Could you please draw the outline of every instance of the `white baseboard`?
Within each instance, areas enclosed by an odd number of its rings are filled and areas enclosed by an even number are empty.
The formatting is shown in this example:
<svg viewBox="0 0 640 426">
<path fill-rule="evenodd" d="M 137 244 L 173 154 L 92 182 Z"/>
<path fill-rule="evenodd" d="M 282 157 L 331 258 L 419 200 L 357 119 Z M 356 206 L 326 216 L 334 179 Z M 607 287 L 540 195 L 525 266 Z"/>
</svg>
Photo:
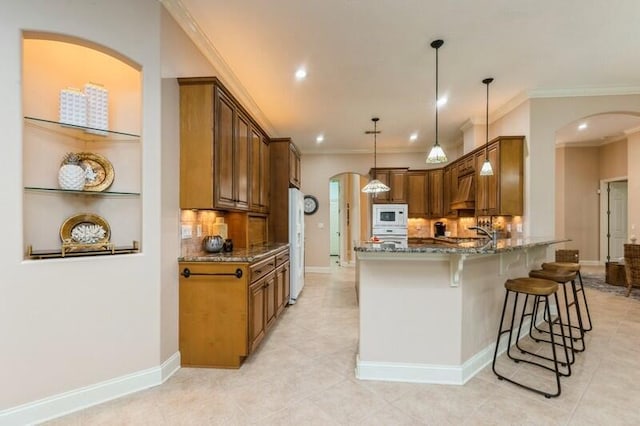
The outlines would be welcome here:
<svg viewBox="0 0 640 426">
<path fill-rule="evenodd" d="M 365 380 L 393 381 L 404 382 L 438 384 L 463 385 L 480 371 L 493 361 L 495 343 L 492 343 L 477 353 L 461 365 L 441 365 L 408 363 L 376 362 L 361 361 L 358 354 L 356 363 L 355 374 L 358 379 Z M 502 338 L 498 350 L 498 356 L 506 351 L 508 339 Z M 529 320 L 525 320 L 521 328 L 527 333 L 522 335 L 521 339 L 528 336 Z"/>
<path fill-rule="evenodd" d="M 73 412 L 161 384 L 174 374 L 180 367 L 180 353 L 176 352 L 159 366 L 136 372 L 84 387 L 4 410 L 0 411 L 0 425 L 27 425 L 39 423 L 69 414 Z"/>
<path fill-rule="evenodd" d="M 312 273 L 318 273 L 329 274 L 333 271 L 331 267 L 324 267 L 310 266 L 306 266 L 305 268 L 305 272 Z"/>
</svg>

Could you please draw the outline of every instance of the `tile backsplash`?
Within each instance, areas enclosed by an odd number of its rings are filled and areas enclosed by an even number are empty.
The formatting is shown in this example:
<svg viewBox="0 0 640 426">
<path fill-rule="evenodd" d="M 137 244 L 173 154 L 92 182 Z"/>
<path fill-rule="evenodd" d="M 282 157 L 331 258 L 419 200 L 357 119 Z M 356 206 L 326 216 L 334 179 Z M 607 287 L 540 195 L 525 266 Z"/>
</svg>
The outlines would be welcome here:
<svg viewBox="0 0 640 426">
<path fill-rule="evenodd" d="M 181 210 L 181 228 L 184 226 L 191 227 L 192 238 L 181 239 L 181 252 L 183 256 L 187 256 L 199 253 L 202 249 L 202 242 L 204 237 L 212 234 L 216 218 L 225 217 L 224 212 L 209 210 Z M 201 231 L 201 235 L 198 235 L 199 228 Z"/>
<path fill-rule="evenodd" d="M 477 230 L 469 230 L 468 228 L 474 226 L 481 226 L 485 228 L 497 230 L 500 238 L 515 237 L 518 233 L 522 235 L 522 231 L 518 231 L 518 225 L 522 226 L 523 220 L 521 216 L 481 216 L 477 217 L 464 217 L 453 219 L 448 219 L 444 218 L 438 219 L 408 218 L 408 234 L 409 238 L 428 238 L 434 236 L 434 223 L 440 221 L 446 225 L 446 230 L 453 237 L 478 237 Z"/>
</svg>

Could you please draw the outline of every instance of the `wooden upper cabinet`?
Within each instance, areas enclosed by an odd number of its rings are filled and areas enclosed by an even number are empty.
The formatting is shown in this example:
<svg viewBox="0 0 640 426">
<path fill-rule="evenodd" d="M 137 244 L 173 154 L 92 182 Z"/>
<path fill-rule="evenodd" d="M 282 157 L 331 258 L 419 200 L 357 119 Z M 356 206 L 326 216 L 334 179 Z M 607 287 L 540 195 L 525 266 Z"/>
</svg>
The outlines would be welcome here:
<svg viewBox="0 0 640 426">
<path fill-rule="evenodd" d="M 429 217 L 436 218 L 443 217 L 445 213 L 443 199 L 443 190 L 444 170 L 441 169 L 428 170 L 428 210 L 427 212 Z"/>
<path fill-rule="evenodd" d="M 216 111 L 215 126 L 215 148 L 216 158 L 214 171 L 217 179 L 216 192 L 216 200 L 215 207 L 220 208 L 235 208 L 235 195 L 234 186 L 235 182 L 234 151 L 235 121 L 234 123 L 235 108 L 231 100 L 218 88 L 216 88 L 215 111 Z"/>
<path fill-rule="evenodd" d="M 485 150 L 480 150 L 475 154 L 476 174 L 476 215 L 523 215 L 523 137 L 498 137 L 489 143 L 488 150 L 488 155 L 494 174 L 490 176 L 480 176 L 480 170 L 485 159 Z"/>
<path fill-rule="evenodd" d="M 407 174 L 408 168 L 376 168 L 374 177 L 390 187 L 390 191 L 376 194 L 375 193 L 372 199 L 373 203 L 407 203 Z M 373 176 L 373 168 L 370 172 L 370 176 Z"/>
<path fill-rule="evenodd" d="M 407 172 L 407 193 L 408 215 L 412 218 L 422 218 L 427 216 L 427 194 L 428 188 L 427 184 L 428 180 L 427 173 L 424 169 L 417 171 L 411 171 Z"/>
<path fill-rule="evenodd" d="M 234 187 L 234 195 L 236 207 L 247 209 L 249 205 L 250 161 L 249 155 L 250 149 L 250 120 L 243 114 L 238 112 L 236 123 L 236 131 L 234 149 L 234 182 L 236 183 Z"/>
<path fill-rule="evenodd" d="M 180 165 L 180 207 L 184 209 L 213 209 L 245 211 L 250 209 L 254 181 L 263 183 L 264 189 L 259 188 L 257 212 L 266 212 L 268 208 L 268 149 L 260 148 L 258 161 L 253 161 L 253 137 L 257 133 L 261 142 L 268 145 L 268 138 L 264 136 L 244 110 L 215 77 L 211 77 L 178 79 L 180 86 Z"/>
<path fill-rule="evenodd" d="M 214 118 L 214 84 L 185 84 L 181 82 L 180 91 L 180 208 L 188 208 L 209 209 L 215 207 L 214 194 L 216 183 L 214 176 L 214 147 L 213 140 Z"/>
<path fill-rule="evenodd" d="M 269 206 L 269 180 L 270 174 L 269 147 L 267 139 L 259 130 L 252 128 L 251 133 L 251 181 L 250 210 L 258 212 L 267 213 Z"/>
<path fill-rule="evenodd" d="M 298 153 L 297 149 L 294 144 L 289 144 L 289 148 L 290 152 L 289 157 L 289 180 L 290 186 L 294 187 L 299 189 L 301 184 L 300 154 Z"/>
<path fill-rule="evenodd" d="M 270 176 L 270 180 L 269 209 L 272 220 L 269 221 L 269 237 L 271 241 L 280 242 L 289 242 L 289 188 L 299 188 L 300 182 L 300 156 L 299 151 L 291 139 L 292 138 L 274 138 L 269 140 Z"/>
<path fill-rule="evenodd" d="M 458 217 L 458 211 L 451 208 L 451 203 L 455 198 L 457 194 L 458 170 L 456 165 L 450 165 L 445 167 L 443 173 L 443 204 L 444 216 L 449 217 Z"/>
</svg>

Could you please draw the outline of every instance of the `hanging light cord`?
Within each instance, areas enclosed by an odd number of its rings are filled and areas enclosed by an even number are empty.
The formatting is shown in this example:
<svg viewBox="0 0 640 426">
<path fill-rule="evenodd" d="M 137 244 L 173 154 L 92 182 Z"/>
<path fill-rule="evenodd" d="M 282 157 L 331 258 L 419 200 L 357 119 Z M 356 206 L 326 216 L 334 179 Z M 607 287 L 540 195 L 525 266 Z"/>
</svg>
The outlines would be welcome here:
<svg viewBox="0 0 640 426">
<path fill-rule="evenodd" d="M 439 145 L 438 136 L 438 108 L 439 110 L 438 103 L 438 80 L 439 82 L 438 73 L 439 68 L 438 63 L 438 51 L 440 46 L 436 46 L 438 47 L 435 47 L 436 53 L 436 92 L 435 115 L 435 145 Z"/>
<path fill-rule="evenodd" d="M 486 144 L 485 157 L 485 161 L 488 161 L 488 144 L 489 140 L 488 133 L 489 123 L 488 119 L 489 109 L 489 86 L 491 82 L 492 84 L 493 78 L 487 78 L 483 80 L 483 83 L 486 84 L 486 122 L 485 120 L 486 128 Z"/>
<path fill-rule="evenodd" d="M 486 84 L 486 93 L 487 91 L 486 98 L 486 122 L 485 120 L 486 126 L 486 141 L 485 160 L 489 161 L 488 160 L 488 140 L 489 142 L 488 133 L 488 123 L 489 103 L 489 85 L 491 81 L 487 78 L 485 81 L 489 80 Z"/>
</svg>

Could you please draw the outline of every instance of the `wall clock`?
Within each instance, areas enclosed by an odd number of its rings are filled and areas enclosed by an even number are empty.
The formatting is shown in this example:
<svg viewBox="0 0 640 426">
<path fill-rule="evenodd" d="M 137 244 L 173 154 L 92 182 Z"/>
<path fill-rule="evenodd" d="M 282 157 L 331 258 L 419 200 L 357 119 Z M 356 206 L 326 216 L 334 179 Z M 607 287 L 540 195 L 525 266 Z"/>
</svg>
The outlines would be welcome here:
<svg viewBox="0 0 640 426">
<path fill-rule="evenodd" d="M 304 198 L 304 213 L 308 215 L 313 214 L 318 210 L 318 206 L 319 206 L 317 198 L 311 195 L 305 195 Z"/>
</svg>

